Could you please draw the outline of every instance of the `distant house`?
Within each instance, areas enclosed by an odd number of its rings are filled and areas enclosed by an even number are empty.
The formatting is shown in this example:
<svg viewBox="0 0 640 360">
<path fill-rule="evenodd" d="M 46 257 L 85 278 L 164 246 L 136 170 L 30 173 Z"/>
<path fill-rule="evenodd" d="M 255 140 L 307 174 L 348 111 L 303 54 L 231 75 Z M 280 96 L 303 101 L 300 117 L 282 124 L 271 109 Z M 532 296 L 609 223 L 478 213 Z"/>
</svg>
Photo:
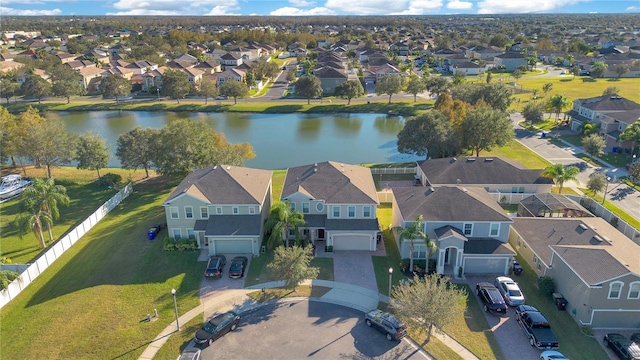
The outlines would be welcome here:
<svg viewBox="0 0 640 360">
<path fill-rule="evenodd" d="M 485 67 L 470 61 L 466 61 L 453 65 L 453 67 L 452 72 L 455 73 L 457 71 L 461 71 L 467 75 L 477 75 L 482 74 L 486 71 Z"/>
<path fill-rule="evenodd" d="M 521 67 L 526 67 L 528 64 L 525 54 L 509 52 L 508 53 L 502 54 L 494 57 L 494 61 L 496 69 L 503 66 L 506 71 L 513 71 Z"/>
<path fill-rule="evenodd" d="M 324 94 L 334 94 L 336 86 L 349 80 L 349 76 L 346 71 L 342 69 L 326 66 L 321 68 L 314 71 L 314 75 L 320 80 L 321 86 Z"/>
<path fill-rule="evenodd" d="M 158 90 L 162 88 L 162 76 L 168 67 L 163 66 L 154 70 L 148 71 L 142 74 L 142 91 L 147 92 L 153 92 Z"/>
<path fill-rule="evenodd" d="M 226 81 L 231 81 L 236 80 L 234 81 L 244 82 L 246 77 L 246 72 L 232 68 L 216 74 L 210 75 L 215 78 L 219 86 Z"/>
<path fill-rule="evenodd" d="M 51 83 L 50 75 L 44 70 L 40 69 L 33 69 L 33 70 L 32 74 L 40 77 L 47 81 Z M 21 87 L 31 73 L 27 72 L 21 72 L 17 77 L 17 82 Z"/>
<path fill-rule="evenodd" d="M 209 255 L 224 254 L 236 254 L 240 253 L 258 255 L 264 234 L 264 223 L 269 213 L 271 205 L 272 171 L 225 165 L 197 170 L 190 173 L 185 178 L 168 197 L 163 204 L 169 235 L 172 239 L 195 239 L 199 248 L 208 248 Z"/>
<path fill-rule="evenodd" d="M 200 63 L 195 66 L 195 68 L 201 70 L 206 74 L 211 74 L 222 71 L 222 68 L 220 64 L 214 61 L 210 60 L 206 60 L 206 61 Z"/>
<path fill-rule="evenodd" d="M 637 329 L 640 322 L 640 265 L 639 257 L 640 247 L 600 217 L 572 218 L 539 218 L 514 218 L 509 241 L 538 276 L 549 276 L 553 278 L 556 292 L 560 294 L 568 301 L 567 310 L 580 325 L 596 328 Z"/>
<path fill-rule="evenodd" d="M 229 53 L 220 56 L 220 62 L 225 70 L 228 67 L 235 67 L 241 64 L 243 61 L 241 56 L 236 55 Z"/>
<path fill-rule="evenodd" d="M 93 93 L 97 91 L 97 82 L 99 82 L 105 70 L 94 66 L 86 67 L 77 71 L 82 77 L 82 84 L 84 89 L 89 93 Z"/>
<path fill-rule="evenodd" d="M 8 61 L 0 61 L 0 73 L 13 72 L 14 72 L 24 66 L 24 65 L 25 64 L 10 60 L 6 60 Z"/>
</svg>

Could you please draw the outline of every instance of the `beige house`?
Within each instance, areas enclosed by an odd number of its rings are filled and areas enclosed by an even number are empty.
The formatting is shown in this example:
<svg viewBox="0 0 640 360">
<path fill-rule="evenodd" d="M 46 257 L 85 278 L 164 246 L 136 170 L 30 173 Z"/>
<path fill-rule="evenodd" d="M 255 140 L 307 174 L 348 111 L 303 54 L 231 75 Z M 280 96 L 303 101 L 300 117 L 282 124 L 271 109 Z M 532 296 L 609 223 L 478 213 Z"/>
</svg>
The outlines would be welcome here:
<svg viewBox="0 0 640 360">
<path fill-rule="evenodd" d="M 168 231 L 170 237 L 174 239 L 190 238 L 197 241 L 198 248 L 208 248 L 210 255 L 244 253 L 258 255 L 264 232 L 264 223 L 270 211 L 271 201 L 272 171 L 225 165 L 215 167 L 197 170 L 190 173 L 185 178 L 169 196 L 164 203 Z"/>
<path fill-rule="evenodd" d="M 509 242 L 520 254 L 539 276 L 549 276 L 554 279 L 555 291 L 560 294 L 568 301 L 567 310 L 579 324 L 595 328 L 636 329 L 640 328 L 640 246 L 629 239 L 600 217 L 589 218 L 514 218 Z"/>
</svg>

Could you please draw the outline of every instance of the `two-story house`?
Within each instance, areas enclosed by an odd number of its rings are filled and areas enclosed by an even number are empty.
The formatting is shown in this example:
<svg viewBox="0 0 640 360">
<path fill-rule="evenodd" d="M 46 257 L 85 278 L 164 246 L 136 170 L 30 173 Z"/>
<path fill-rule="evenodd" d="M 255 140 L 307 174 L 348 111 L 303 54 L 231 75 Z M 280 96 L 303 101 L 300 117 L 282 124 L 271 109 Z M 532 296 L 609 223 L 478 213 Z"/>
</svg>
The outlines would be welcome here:
<svg viewBox="0 0 640 360">
<path fill-rule="evenodd" d="M 526 67 L 528 63 L 526 59 L 526 55 L 521 53 L 510 52 L 503 54 L 494 57 L 495 68 L 500 68 L 502 65 L 506 71 L 513 71 L 521 67 Z"/>
<path fill-rule="evenodd" d="M 364 167 L 327 161 L 319 163 L 288 168 L 282 192 L 281 200 L 290 204 L 292 208 L 303 213 L 306 224 L 299 229 L 301 235 L 317 246 L 332 246 L 334 251 L 347 250 L 362 250 L 375 251 L 377 247 L 377 235 L 379 228 L 376 212 L 379 203 L 373 178 L 369 169 Z M 293 231 L 287 235 L 290 239 L 295 237 Z"/>
<path fill-rule="evenodd" d="M 227 53 L 221 56 L 220 56 L 219 60 L 224 69 L 231 68 L 235 67 L 239 65 L 243 62 L 243 58 L 240 56 L 229 53 Z"/>
<path fill-rule="evenodd" d="M 190 238 L 195 239 L 199 248 L 208 248 L 210 255 L 244 253 L 258 255 L 264 232 L 264 223 L 270 211 L 271 201 L 272 171 L 225 165 L 190 172 L 163 203 L 169 236 L 174 239 Z"/>
<path fill-rule="evenodd" d="M 579 324 L 596 328 L 639 329 L 640 321 L 640 246 L 628 238 L 603 219 L 599 217 L 573 218 L 535 218 L 514 218 L 509 241 L 536 273 L 539 276 L 549 276 L 553 278 L 556 292 L 562 295 L 568 302 L 566 309 Z"/>
</svg>

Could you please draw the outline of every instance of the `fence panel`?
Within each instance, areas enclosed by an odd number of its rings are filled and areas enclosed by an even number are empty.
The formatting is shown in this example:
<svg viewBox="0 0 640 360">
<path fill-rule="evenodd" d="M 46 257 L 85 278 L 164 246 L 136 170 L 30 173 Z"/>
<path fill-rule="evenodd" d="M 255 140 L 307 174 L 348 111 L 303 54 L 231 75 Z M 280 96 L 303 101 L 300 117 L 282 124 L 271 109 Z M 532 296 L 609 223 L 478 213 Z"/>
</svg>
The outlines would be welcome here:
<svg viewBox="0 0 640 360">
<path fill-rule="evenodd" d="M 567 195 L 566 196 L 582 205 L 596 215 L 611 223 L 612 219 L 616 218 L 618 223 L 617 228 L 620 232 L 640 246 L 640 231 L 621 219 L 603 206 L 603 205 L 597 202 L 593 199 L 585 196 Z"/>
<path fill-rule="evenodd" d="M 406 168 L 407 167 L 403 168 L 372 168 L 370 169 L 372 174 L 380 175 L 399 174 L 415 174 L 416 172 L 416 167 L 412 167 Z"/>
</svg>

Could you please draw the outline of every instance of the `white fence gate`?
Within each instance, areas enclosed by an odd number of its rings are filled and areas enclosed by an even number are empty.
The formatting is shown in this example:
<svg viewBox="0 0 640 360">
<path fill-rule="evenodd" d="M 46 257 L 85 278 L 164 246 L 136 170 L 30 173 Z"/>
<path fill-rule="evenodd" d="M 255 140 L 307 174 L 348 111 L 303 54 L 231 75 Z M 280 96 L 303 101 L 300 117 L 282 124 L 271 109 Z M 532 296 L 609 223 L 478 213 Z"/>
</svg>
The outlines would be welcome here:
<svg viewBox="0 0 640 360">
<path fill-rule="evenodd" d="M 125 198 L 132 193 L 132 183 L 128 183 L 124 188 L 102 205 L 92 214 L 81 223 L 59 240 L 43 254 L 32 263 L 21 273 L 19 278 L 11 282 L 6 289 L 0 292 L 0 309 L 8 303 L 14 298 L 32 282 L 66 251 L 113 209 Z"/>
</svg>

